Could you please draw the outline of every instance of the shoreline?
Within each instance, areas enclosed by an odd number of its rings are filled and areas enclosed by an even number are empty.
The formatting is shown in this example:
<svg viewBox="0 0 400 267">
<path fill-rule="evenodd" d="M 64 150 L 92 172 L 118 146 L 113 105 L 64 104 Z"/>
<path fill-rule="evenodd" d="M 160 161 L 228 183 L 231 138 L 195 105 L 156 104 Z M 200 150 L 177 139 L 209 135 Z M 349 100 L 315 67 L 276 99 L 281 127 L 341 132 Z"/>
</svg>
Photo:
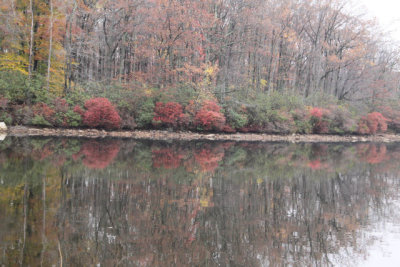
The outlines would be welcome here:
<svg viewBox="0 0 400 267">
<path fill-rule="evenodd" d="M 110 131 L 91 129 L 73 129 L 51 128 L 39 128 L 20 126 L 10 126 L 6 133 L 8 136 L 23 137 L 35 136 L 48 137 L 68 137 L 91 138 L 107 138 L 105 137 L 144 140 L 156 140 L 163 141 L 172 140 L 193 141 L 198 140 L 221 141 L 235 141 L 258 142 L 289 142 L 294 143 L 343 142 L 382 142 L 386 143 L 395 142 L 400 142 L 400 134 L 381 134 L 365 136 L 357 135 L 336 135 L 298 134 L 284 135 L 272 134 L 244 133 L 227 134 L 221 133 L 174 132 L 159 130 L 145 130 L 123 131 Z"/>
</svg>

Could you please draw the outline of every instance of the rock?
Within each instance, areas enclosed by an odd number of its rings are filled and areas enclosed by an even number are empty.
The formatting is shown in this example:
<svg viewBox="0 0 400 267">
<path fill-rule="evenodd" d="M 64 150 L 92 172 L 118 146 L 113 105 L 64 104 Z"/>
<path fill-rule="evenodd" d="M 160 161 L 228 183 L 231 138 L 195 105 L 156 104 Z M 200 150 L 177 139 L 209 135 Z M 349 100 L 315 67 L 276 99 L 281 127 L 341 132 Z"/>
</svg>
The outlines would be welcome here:
<svg viewBox="0 0 400 267">
<path fill-rule="evenodd" d="M 7 127 L 5 123 L 4 122 L 0 122 L 0 132 L 6 132 L 8 128 Z"/>
<path fill-rule="evenodd" d="M 6 138 L 6 134 L 2 133 L 1 135 L 0 133 L 0 141 L 2 141 Z"/>
</svg>

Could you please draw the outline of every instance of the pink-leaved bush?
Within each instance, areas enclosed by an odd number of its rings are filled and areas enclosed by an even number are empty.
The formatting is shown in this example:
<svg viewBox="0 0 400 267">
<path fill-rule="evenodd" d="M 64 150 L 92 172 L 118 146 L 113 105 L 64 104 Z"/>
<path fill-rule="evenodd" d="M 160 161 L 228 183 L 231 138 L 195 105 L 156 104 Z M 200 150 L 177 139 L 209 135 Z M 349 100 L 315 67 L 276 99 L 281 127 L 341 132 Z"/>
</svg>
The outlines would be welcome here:
<svg viewBox="0 0 400 267">
<path fill-rule="evenodd" d="M 201 108 L 197 113 L 195 117 L 195 126 L 200 127 L 204 130 L 216 130 L 220 131 L 224 128 L 226 120 L 224 115 L 221 112 L 221 108 L 216 102 L 212 101 L 205 101 Z"/>
<path fill-rule="evenodd" d="M 368 114 L 368 115 L 361 118 L 358 124 L 358 133 L 363 134 L 370 134 L 383 133 L 387 131 L 387 125 L 388 119 L 384 117 L 381 113 L 377 112 L 373 112 Z"/>
<path fill-rule="evenodd" d="M 171 126 L 176 127 L 183 115 L 183 110 L 182 106 L 178 103 L 174 102 L 170 102 L 166 103 L 157 102 L 154 111 L 155 115 L 153 119 L 153 121 L 157 123 L 161 123 L 167 126 Z"/>
<path fill-rule="evenodd" d="M 121 119 L 118 113 L 115 108 L 108 99 L 104 98 L 95 98 L 86 101 L 84 106 L 86 110 L 83 117 L 83 121 L 84 125 L 95 128 L 115 129 L 120 128 L 121 123 Z"/>
</svg>

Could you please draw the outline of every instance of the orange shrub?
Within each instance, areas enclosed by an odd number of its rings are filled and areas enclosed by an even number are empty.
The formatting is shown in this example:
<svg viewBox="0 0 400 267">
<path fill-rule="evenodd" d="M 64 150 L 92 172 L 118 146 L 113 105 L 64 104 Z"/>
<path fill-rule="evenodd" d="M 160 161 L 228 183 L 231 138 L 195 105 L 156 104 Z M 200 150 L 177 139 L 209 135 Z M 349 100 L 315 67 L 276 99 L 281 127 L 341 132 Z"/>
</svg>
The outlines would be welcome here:
<svg viewBox="0 0 400 267">
<path fill-rule="evenodd" d="M 358 133 L 363 134 L 374 134 L 379 133 L 377 132 L 383 133 L 387 131 L 387 123 L 388 119 L 384 117 L 381 113 L 377 112 L 373 112 L 368 114 L 368 115 L 361 118 L 358 124 Z"/>
<path fill-rule="evenodd" d="M 97 128 L 102 128 L 111 129 L 120 128 L 121 123 L 121 119 L 119 115 L 114 107 L 107 98 L 95 98 L 86 101 L 85 104 L 86 112 L 84 113 L 83 122 L 86 126 Z"/>
<path fill-rule="evenodd" d="M 221 112 L 221 108 L 218 104 L 213 101 L 206 101 L 203 105 L 202 107 L 197 113 L 195 117 L 195 126 L 200 127 L 204 130 L 215 130 L 220 131 L 224 128 L 226 120 L 224 115 Z"/>
</svg>

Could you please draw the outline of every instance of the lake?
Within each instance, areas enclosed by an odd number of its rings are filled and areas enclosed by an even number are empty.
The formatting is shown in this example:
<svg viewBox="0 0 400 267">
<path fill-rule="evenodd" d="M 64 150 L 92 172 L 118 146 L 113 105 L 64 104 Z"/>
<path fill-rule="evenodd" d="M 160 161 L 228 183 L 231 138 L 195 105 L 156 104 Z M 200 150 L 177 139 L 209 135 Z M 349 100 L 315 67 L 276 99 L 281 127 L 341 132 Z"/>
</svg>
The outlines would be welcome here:
<svg viewBox="0 0 400 267">
<path fill-rule="evenodd" d="M 383 144 L 366 143 L 306 144 L 239 142 L 163 142 L 107 139 L 7 138 L 0 143 L 0 266 L 383 266 L 400 266 L 400 144 L 393 143 Z"/>
</svg>

